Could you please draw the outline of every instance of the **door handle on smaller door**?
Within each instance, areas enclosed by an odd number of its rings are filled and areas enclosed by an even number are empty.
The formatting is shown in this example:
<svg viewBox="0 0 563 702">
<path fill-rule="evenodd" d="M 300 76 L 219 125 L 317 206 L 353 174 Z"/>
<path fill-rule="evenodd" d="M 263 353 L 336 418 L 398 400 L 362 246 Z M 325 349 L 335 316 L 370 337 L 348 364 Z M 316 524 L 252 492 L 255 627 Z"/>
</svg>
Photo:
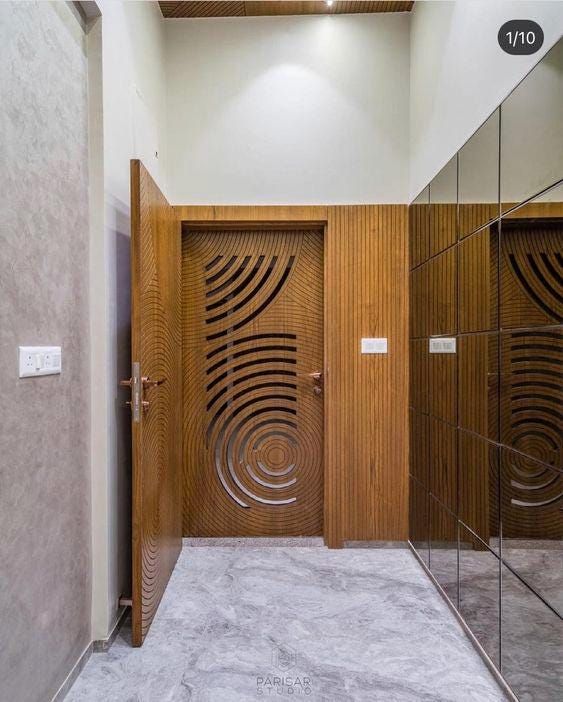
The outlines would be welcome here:
<svg viewBox="0 0 563 702">
<path fill-rule="evenodd" d="M 320 371 L 314 371 L 316 372 L 309 373 L 308 376 L 311 377 L 314 382 L 321 383 L 323 378 L 323 373 Z"/>
</svg>

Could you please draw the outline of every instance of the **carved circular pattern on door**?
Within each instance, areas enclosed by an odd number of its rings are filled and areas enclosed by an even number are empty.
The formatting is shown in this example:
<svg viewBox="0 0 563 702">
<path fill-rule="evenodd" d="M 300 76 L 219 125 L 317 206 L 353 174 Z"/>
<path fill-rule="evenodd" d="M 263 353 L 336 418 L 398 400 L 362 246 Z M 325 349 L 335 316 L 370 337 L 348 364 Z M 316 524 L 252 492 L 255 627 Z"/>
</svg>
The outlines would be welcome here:
<svg viewBox="0 0 563 702">
<path fill-rule="evenodd" d="M 195 535 L 233 535 L 316 534 L 322 531 L 322 399 L 315 395 L 309 373 L 322 368 L 322 239 L 319 232 L 273 231 L 205 231 L 186 235 L 184 246 L 184 307 L 187 312 L 184 325 L 184 347 L 187 351 L 184 364 L 185 402 L 193 405 L 188 413 L 184 434 L 186 446 L 187 533 Z"/>
</svg>

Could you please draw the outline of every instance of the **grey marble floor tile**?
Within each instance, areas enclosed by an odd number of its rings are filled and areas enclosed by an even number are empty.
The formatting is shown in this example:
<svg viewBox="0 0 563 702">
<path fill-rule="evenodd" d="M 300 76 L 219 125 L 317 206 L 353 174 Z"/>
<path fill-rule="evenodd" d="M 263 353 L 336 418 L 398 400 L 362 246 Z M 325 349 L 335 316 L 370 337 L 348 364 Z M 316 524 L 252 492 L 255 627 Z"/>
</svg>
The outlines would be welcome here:
<svg viewBox="0 0 563 702">
<path fill-rule="evenodd" d="M 329 550 L 323 547 L 185 546 L 143 648 L 132 649 L 129 643 L 130 631 L 125 625 L 110 652 L 93 655 L 68 696 L 68 702 L 168 702 L 191 701 L 232 702 L 259 699 L 307 699 L 322 702 L 374 701 L 389 702 L 490 702 L 506 699 L 454 618 L 410 552 L 403 549 L 355 549 Z"/>
</svg>

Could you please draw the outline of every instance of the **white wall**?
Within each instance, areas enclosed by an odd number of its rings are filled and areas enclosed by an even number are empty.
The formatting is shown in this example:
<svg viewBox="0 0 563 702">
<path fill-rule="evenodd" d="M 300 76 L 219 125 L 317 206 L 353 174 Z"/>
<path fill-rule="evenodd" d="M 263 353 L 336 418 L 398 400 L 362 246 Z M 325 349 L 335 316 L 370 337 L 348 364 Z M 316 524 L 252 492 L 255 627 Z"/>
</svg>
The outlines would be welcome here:
<svg viewBox="0 0 563 702">
<path fill-rule="evenodd" d="M 126 393 L 118 388 L 118 380 L 130 376 L 130 272 L 129 261 L 130 229 L 130 158 L 141 158 L 164 191 L 166 107 L 165 93 L 163 20 L 157 3 L 101 0 L 97 3 L 102 11 L 103 155 L 104 206 L 103 229 L 91 235 L 91 274 L 93 279 L 91 307 L 92 361 L 92 392 L 93 567 L 94 571 L 92 625 L 94 639 L 106 638 L 115 623 L 119 595 L 130 594 L 130 416 L 124 405 Z"/>
<path fill-rule="evenodd" d="M 168 86 L 168 177 L 172 202 L 208 204 L 399 203 L 407 201 L 408 151 L 409 13 L 372 15 L 176 20 L 166 22 L 166 62 Z"/>
<path fill-rule="evenodd" d="M 471 0 L 443 1 L 426 0 L 415 3 L 411 19 L 410 58 L 410 196 L 415 196 L 430 180 L 502 101 L 528 71 L 555 42 L 563 30 L 563 14 L 561 2 L 497 0 Z M 546 37 L 542 49 L 532 56 L 511 56 L 500 50 L 497 39 L 498 30 L 504 22 L 516 18 L 528 18 L 539 22 Z"/>
</svg>

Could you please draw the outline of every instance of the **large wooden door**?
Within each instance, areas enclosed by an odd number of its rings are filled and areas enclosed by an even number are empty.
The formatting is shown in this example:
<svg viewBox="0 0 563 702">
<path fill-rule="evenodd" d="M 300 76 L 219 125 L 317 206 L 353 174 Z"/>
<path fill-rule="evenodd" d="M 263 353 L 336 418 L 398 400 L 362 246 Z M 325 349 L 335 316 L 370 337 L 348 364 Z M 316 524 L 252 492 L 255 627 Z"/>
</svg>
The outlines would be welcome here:
<svg viewBox="0 0 563 702">
<path fill-rule="evenodd" d="M 182 412 L 181 367 L 181 230 L 173 210 L 140 161 L 131 161 L 132 362 L 132 413 L 133 447 L 132 527 L 132 645 L 141 645 L 152 621 L 181 549 L 182 480 L 181 423 Z"/>
<path fill-rule="evenodd" d="M 189 230 L 183 236 L 183 362 L 184 384 L 184 534 L 194 536 L 279 536 L 323 534 L 323 400 L 322 377 L 316 376 L 323 371 L 323 242 L 321 230 L 292 231 L 239 229 Z"/>
</svg>

